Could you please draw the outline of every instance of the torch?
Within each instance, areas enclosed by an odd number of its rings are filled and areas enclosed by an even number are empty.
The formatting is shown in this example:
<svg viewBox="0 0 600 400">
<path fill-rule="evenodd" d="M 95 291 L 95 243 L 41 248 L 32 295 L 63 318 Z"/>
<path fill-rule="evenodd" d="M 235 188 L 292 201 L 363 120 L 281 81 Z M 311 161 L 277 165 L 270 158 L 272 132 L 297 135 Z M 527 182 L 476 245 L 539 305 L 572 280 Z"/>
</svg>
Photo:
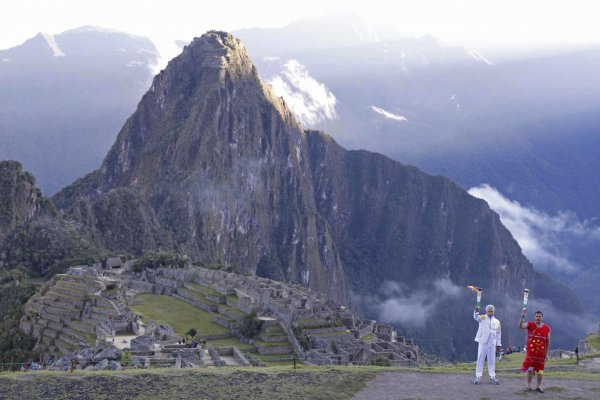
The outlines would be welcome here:
<svg viewBox="0 0 600 400">
<path fill-rule="evenodd" d="M 482 292 L 482 288 L 476 286 L 470 285 L 469 284 L 468 288 L 477 293 L 477 300 L 476 307 L 480 308 Z"/>
<path fill-rule="evenodd" d="M 527 310 L 527 305 L 528 301 L 529 291 L 528 289 L 524 289 L 523 296 L 523 315 L 525 315 Z"/>
</svg>

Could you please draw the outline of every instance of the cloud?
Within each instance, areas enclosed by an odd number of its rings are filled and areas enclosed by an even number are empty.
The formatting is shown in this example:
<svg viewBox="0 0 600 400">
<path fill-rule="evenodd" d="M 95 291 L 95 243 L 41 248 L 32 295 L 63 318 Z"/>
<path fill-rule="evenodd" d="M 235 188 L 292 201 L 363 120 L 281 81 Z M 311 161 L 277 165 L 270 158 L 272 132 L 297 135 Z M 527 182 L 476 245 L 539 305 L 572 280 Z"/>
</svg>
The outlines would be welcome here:
<svg viewBox="0 0 600 400">
<path fill-rule="evenodd" d="M 370 308 L 376 314 L 378 319 L 394 324 L 397 323 L 405 326 L 420 327 L 424 326 L 427 318 L 430 318 L 432 313 L 442 302 L 448 298 L 457 296 L 461 290 L 461 287 L 455 285 L 447 278 L 443 278 L 434 282 L 431 288 L 427 290 L 421 290 L 414 292 L 410 292 L 406 286 L 394 281 L 388 281 L 380 288 L 379 293 L 384 299 L 373 297 L 366 299 L 365 304 L 370 304 Z"/>
<path fill-rule="evenodd" d="M 580 221 L 573 212 L 561 212 L 553 216 L 532 208 L 521 206 L 519 202 L 508 199 L 493 187 L 484 184 L 467 191 L 473 196 L 487 201 L 491 208 L 499 214 L 502 222 L 510 231 L 521 247 L 524 253 L 536 267 L 547 271 L 572 273 L 578 270 L 579 266 L 568 259 L 567 251 L 561 244 L 561 236 L 567 235 L 584 237 L 600 241 L 600 228 L 594 228 L 589 221 Z"/>
<path fill-rule="evenodd" d="M 337 100 L 331 91 L 323 84 L 311 77 L 307 68 L 296 60 L 291 59 L 284 64 L 282 71 L 267 81 L 273 86 L 273 88 L 276 94 L 283 97 L 301 123 L 308 127 L 314 127 L 322 121 L 336 119 L 337 115 L 335 108 Z"/>
<path fill-rule="evenodd" d="M 406 117 L 400 115 L 394 114 L 381 108 L 372 105 L 370 108 L 375 112 L 389 119 L 390 119 L 401 122 L 408 121 Z"/>
</svg>

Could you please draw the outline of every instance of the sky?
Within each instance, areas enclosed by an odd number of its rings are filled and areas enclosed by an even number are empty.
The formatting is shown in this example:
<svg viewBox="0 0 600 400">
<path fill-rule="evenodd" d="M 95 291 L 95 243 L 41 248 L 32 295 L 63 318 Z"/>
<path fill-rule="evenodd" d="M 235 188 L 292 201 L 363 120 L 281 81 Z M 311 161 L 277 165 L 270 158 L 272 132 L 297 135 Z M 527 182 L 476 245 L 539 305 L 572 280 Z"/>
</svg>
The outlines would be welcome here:
<svg viewBox="0 0 600 400">
<path fill-rule="evenodd" d="M 39 32 L 55 34 L 84 25 L 94 25 L 148 37 L 155 42 L 160 52 L 167 57 L 176 55 L 175 40 L 189 41 L 210 29 L 231 30 L 255 27 L 283 27 L 293 20 L 314 17 L 341 11 L 352 11 L 375 25 L 393 26 L 402 35 L 417 36 L 430 34 L 450 45 L 460 45 L 482 50 L 493 48 L 536 47 L 600 44 L 600 2 L 593 0 L 473 0 L 310 0 L 296 1 L 274 0 L 222 0 L 218 1 L 188 0 L 18 0 L 0 0 L 0 49 L 16 46 Z"/>
</svg>

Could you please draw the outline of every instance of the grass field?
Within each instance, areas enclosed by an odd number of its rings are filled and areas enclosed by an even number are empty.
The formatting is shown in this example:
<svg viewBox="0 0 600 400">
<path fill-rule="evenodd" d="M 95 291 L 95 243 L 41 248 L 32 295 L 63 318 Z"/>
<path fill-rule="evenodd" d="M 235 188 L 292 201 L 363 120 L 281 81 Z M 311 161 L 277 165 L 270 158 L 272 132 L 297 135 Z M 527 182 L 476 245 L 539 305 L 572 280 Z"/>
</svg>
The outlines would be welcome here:
<svg viewBox="0 0 600 400">
<path fill-rule="evenodd" d="M 217 335 L 229 333 L 228 329 L 221 326 L 211 320 L 215 315 L 190 305 L 178 299 L 168 296 L 147 294 L 137 295 L 135 299 L 144 303 L 132 305 L 132 309 L 146 320 L 151 320 L 167 324 L 173 327 L 177 334 L 183 335 L 191 328 L 198 330 L 198 339 L 205 335 Z M 255 350 L 255 346 L 243 343 L 234 337 L 222 339 L 208 340 L 207 343 L 219 347 L 230 347 L 234 346 L 243 351 Z"/>
<path fill-rule="evenodd" d="M 48 371 L 32 373 L 16 373 L 0 375 L 0 391 L 3 399 L 41 398 L 90 400 L 95 399 L 121 399 L 128 400 L 153 399 L 210 399 L 303 400 L 308 399 L 336 400 L 349 399 L 364 387 L 367 381 L 373 378 L 379 370 L 371 368 L 351 368 L 302 367 L 296 370 L 287 366 L 256 369 L 245 369 L 231 368 L 192 370 L 160 369 L 147 371 L 134 370 L 115 373 L 101 372 L 92 373 L 88 372 L 62 373 Z"/>
<path fill-rule="evenodd" d="M 198 335 L 217 335 L 229 333 L 228 329 L 212 321 L 214 315 L 191 305 L 173 297 L 161 295 L 145 294 L 137 295 L 135 299 L 144 303 L 140 304 L 134 304 L 131 308 L 145 320 L 150 320 L 170 325 L 177 334 L 184 335 L 191 328 L 197 329 Z"/>
<path fill-rule="evenodd" d="M 155 399 L 197 399 L 226 400 L 235 399 L 278 400 L 322 399 L 333 400 L 352 399 L 369 381 L 382 372 L 397 372 L 421 376 L 432 374 L 446 375 L 442 379 L 452 378 L 457 373 L 473 373 L 474 365 L 466 363 L 443 367 L 414 369 L 359 366 L 319 367 L 298 364 L 295 370 L 290 365 L 262 368 L 250 368 L 172 369 L 130 370 L 115 372 L 85 372 L 77 371 L 73 373 L 45 371 L 36 372 L 0 374 L 0 398 L 5 399 L 39 398 L 95 400 L 116 398 L 128 400 Z M 573 380 L 562 381 L 561 377 L 600 381 L 600 374 L 574 370 L 570 372 L 549 372 L 546 379 L 551 379 L 551 385 L 545 388 L 552 399 L 562 398 L 560 393 L 573 385 Z M 522 383 L 523 375 L 505 371 L 498 375 L 520 379 L 511 381 Z M 518 397 L 505 397 L 510 398 L 533 397 L 522 393 L 519 385 Z M 271 365 L 276 364 L 271 356 L 262 356 Z M 507 360 L 507 364 L 515 364 L 520 361 L 516 358 L 512 360 Z M 600 387 L 593 387 L 588 391 L 600 393 Z M 411 396 L 398 398 L 428 398 Z M 383 390 L 394 390 L 390 385 Z M 456 387 L 448 387 L 451 392 Z M 584 397 L 565 397 L 572 399 Z M 489 397 L 474 397 L 483 399 Z"/>
</svg>

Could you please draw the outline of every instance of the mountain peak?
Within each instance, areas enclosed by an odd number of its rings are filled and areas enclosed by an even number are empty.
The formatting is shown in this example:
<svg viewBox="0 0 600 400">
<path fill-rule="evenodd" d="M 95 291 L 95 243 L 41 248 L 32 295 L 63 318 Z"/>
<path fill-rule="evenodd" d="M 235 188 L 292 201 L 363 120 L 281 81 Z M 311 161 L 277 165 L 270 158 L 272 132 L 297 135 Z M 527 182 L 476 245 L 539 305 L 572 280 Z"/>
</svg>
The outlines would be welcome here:
<svg viewBox="0 0 600 400">
<path fill-rule="evenodd" d="M 193 40 L 184 50 L 180 57 L 184 59 L 189 59 L 201 68 L 211 68 L 241 72 L 245 74 L 251 74 L 254 68 L 245 48 L 240 40 L 229 33 L 220 31 L 210 31 L 200 37 Z"/>
</svg>

